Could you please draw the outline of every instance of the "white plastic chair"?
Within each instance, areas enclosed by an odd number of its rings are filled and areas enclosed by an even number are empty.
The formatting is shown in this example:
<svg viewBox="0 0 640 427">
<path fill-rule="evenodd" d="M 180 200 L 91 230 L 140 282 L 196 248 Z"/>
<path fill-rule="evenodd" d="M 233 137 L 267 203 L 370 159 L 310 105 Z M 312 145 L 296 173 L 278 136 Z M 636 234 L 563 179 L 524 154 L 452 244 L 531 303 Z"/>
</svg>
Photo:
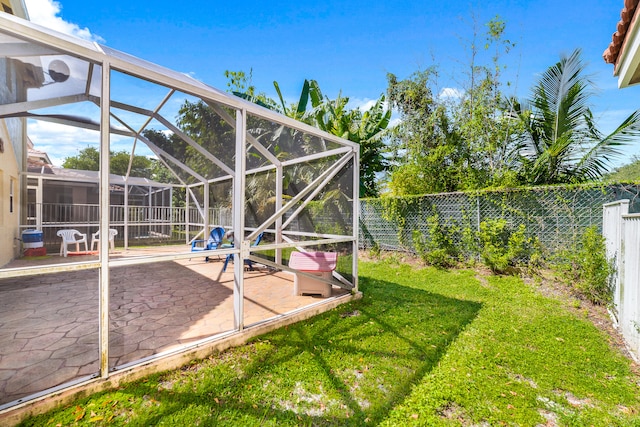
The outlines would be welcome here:
<svg viewBox="0 0 640 427">
<path fill-rule="evenodd" d="M 85 248 L 85 252 L 88 252 L 87 241 L 87 235 L 78 231 L 74 229 L 65 229 L 57 231 L 57 236 L 61 237 L 62 241 L 60 249 L 60 255 L 67 257 L 68 253 L 68 244 L 76 244 L 76 252 L 79 252 L 79 244 L 84 242 Z"/>
<path fill-rule="evenodd" d="M 109 234 L 108 238 L 110 246 L 112 250 L 115 248 L 115 237 L 118 233 L 119 232 L 115 229 L 109 229 Z M 91 243 L 91 251 L 95 250 L 94 249 L 94 245 L 98 244 L 97 245 L 99 250 L 99 229 L 98 231 L 92 234 Z"/>
</svg>

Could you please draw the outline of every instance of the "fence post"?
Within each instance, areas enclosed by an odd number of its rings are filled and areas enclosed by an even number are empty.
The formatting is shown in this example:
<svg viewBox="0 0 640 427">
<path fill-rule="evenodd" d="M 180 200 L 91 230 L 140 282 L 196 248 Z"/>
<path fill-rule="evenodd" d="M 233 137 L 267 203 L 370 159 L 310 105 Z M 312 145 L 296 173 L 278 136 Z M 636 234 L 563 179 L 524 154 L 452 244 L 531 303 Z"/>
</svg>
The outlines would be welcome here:
<svg viewBox="0 0 640 427">
<path fill-rule="evenodd" d="M 603 213 L 602 232 L 605 239 L 606 253 L 607 259 L 614 264 L 614 272 L 612 277 L 614 310 L 613 314 L 616 321 L 620 320 L 619 315 L 622 289 L 624 285 L 621 275 L 623 266 L 622 252 L 623 238 L 623 215 L 627 215 L 629 210 L 629 200 L 624 199 L 609 203 L 603 205 Z"/>
<path fill-rule="evenodd" d="M 480 212 L 480 196 L 479 194 L 476 198 L 477 217 L 477 231 L 480 232 L 481 213 Z"/>
<path fill-rule="evenodd" d="M 619 281 L 620 299 L 618 311 L 618 326 L 631 353 L 637 362 L 640 355 L 640 306 L 638 302 L 640 298 L 640 249 L 640 214 L 622 214 L 620 259 L 619 264 L 621 269 Z"/>
</svg>

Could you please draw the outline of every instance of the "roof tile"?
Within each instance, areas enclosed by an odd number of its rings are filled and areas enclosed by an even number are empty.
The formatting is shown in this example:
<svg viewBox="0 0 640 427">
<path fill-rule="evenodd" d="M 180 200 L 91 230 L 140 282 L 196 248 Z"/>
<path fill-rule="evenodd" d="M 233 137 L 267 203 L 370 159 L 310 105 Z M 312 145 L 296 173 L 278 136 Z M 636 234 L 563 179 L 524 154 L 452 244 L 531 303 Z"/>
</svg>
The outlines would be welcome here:
<svg viewBox="0 0 640 427">
<path fill-rule="evenodd" d="M 622 9 L 620 14 L 621 18 L 617 25 L 616 31 L 612 36 L 612 40 L 608 47 L 603 53 L 603 57 L 606 63 L 617 64 L 618 57 L 623 46 L 630 24 L 634 17 L 638 4 L 640 0 L 624 0 L 624 8 Z"/>
</svg>

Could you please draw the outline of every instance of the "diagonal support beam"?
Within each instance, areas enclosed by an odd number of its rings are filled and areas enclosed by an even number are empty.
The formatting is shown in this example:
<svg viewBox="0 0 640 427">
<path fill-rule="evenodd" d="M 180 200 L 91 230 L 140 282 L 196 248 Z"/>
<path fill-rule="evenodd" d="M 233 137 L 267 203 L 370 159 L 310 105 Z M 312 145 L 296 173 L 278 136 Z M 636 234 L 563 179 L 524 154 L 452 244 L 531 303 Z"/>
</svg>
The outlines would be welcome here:
<svg viewBox="0 0 640 427">
<path fill-rule="evenodd" d="M 75 103 L 87 101 L 90 99 L 86 94 L 76 94 L 61 97 L 32 101 L 20 102 L 2 105 L 0 105 L 0 118 L 13 114 L 17 114 L 39 109 Z"/>
<path fill-rule="evenodd" d="M 277 167 L 282 163 L 258 141 L 251 135 L 247 134 L 246 137 L 247 141 L 261 154 Z M 222 108 L 216 104 L 207 102 L 207 105 L 213 109 L 221 118 L 235 130 L 236 130 L 235 120 Z"/>
<path fill-rule="evenodd" d="M 124 126 L 133 134 L 128 136 L 136 137 L 146 144 L 159 158 L 164 157 L 168 159 L 189 174 L 197 179 L 202 182 L 207 182 L 207 180 L 199 174 L 192 170 L 191 168 L 163 150 L 144 136 L 136 133 L 128 124 L 118 117 L 113 113 L 109 114 Z M 171 169 L 175 176 L 179 179 L 179 176 Z"/>
<path fill-rule="evenodd" d="M 276 219 L 280 217 L 306 196 L 310 192 L 318 185 L 326 179 L 331 173 L 335 173 L 332 168 L 323 172 L 304 189 L 301 191 L 282 207 L 275 212 L 272 216 L 265 221 L 250 234 L 247 238 L 247 240 L 252 240 L 259 234 L 265 230 L 270 224 L 274 223 Z M 353 157 L 352 153 L 348 153 L 335 163 L 335 168 L 341 169 Z"/>
<path fill-rule="evenodd" d="M 155 115 L 155 118 L 172 131 L 176 134 L 189 145 L 191 146 L 206 158 L 211 161 L 224 171 L 231 176 L 235 176 L 235 172 L 229 167 L 191 138 L 185 133 L 181 130 L 172 124 L 163 117 L 159 115 Z"/>
<path fill-rule="evenodd" d="M 136 147 L 138 138 L 136 137 L 133 142 L 133 145 L 130 153 L 129 162 L 126 174 L 126 177 L 129 177 L 131 170 L 135 154 Z M 162 107 L 168 102 L 172 95 L 176 92 L 175 89 L 171 89 L 163 99 L 157 106 L 154 111 L 154 114 L 157 114 Z M 148 117 L 144 124 L 138 129 L 137 134 L 141 134 L 151 121 L 153 117 Z"/>
<path fill-rule="evenodd" d="M 303 163 L 334 156 L 340 155 L 346 153 L 352 152 L 354 150 L 350 147 L 343 147 L 335 149 L 326 151 L 313 154 L 298 158 L 286 160 L 281 162 L 282 167 L 286 167 L 297 164 Z M 276 165 L 265 165 L 263 166 L 254 168 L 247 171 L 247 175 L 263 172 L 276 169 Z"/>
<path fill-rule="evenodd" d="M 180 167 L 183 170 L 197 179 L 202 182 L 206 182 L 208 180 L 193 170 L 185 164 L 169 154 L 153 143 L 142 135 L 138 135 L 138 138 L 146 144 L 149 148 L 153 150 L 156 155 L 161 155 L 168 159 L 173 163 Z"/>
<path fill-rule="evenodd" d="M 235 172 L 211 153 L 205 149 L 199 144 L 197 143 L 182 131 L 166 119 L 156 111 L 153 111 L 136 107 L 128 104 L 112 101 L 111 104 L 112 107 L 120 109 L 153 118 L 157 120 L 177 135 L 184 141 L 195 149 L 201 154 L 211 161 L 231 176 L 235 176 Z"/>
<path fill-rule="evenodd" d="M 282 228 L 286 228 L 299 214 L 331 180 L 336 175 L 342 170 L 346 163 L 344 162 L 341 164 L 337 163 L 330 168 L 331 172 L 315 189 L 305 200 L 302 205 L 297 208 L 287 220 L 283 223 Z"/>
</svg>

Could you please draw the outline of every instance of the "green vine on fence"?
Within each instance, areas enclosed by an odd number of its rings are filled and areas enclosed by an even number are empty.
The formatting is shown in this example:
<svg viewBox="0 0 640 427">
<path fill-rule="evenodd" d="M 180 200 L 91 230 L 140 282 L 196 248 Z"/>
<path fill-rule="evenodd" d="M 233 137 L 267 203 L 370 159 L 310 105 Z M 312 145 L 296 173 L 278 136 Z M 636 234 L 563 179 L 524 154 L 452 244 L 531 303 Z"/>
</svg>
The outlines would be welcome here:
<svg viewBox="0 0 640 427">
<path fill-rule="evenodd" d="M 384 221 L 374 224 L 362 220 L 368 246 L 377 249 L 393 249 L 413 252 L 420 256 L 426 264 L 444 267 L 460 262 L 481 260 L 497 273 L 507 271 L 515 265 L 525 263 L 529 266 L 554 265 L 558 263 L 557 253 L 578 252 L 575 245 L 586 244 L 580 240 L 587 227 L 593 226 L 599 231 L 602 219 L 601 211 L 602 204 L 625 198 L 635 202 L 640 202 L 640 184 L 596 184 L 570 185 L 514 189 L 489 190 L 406 197 L 386 197 L 362 201 L 375 209 L 374 221 Z M 398 242 L 386 240 L 380 245 L 379 236 L 387 236 L 390 229 L 398 238 Z M 594 248 L 591 258 L 597 258 Z M 591 274 L 595 275 L 596 269 L 591 268 Z M 640 210 L 640 206 L 635 206 L 636 211 Z M 590 291 L 583 292 L 587 296 Z"/>
<path fill-rule="evenodd" d="M 413 230 L 412 235 L 414 247 L 424 262 L 430 265 L 443 268 L 449 268 L 454 266 L 461 261 L 462 254 L 460 248 L 456 243 L 456 236 L 459 232 L 458 227 L 442 220 L 436 212 L 427 218 L 427 223 L 428 235 L 423 234 L 417 230 Z"/>
<path fill-rule="evenodd" d="M 382 208 L 382 217 L 386 220 L 396 224 L 398 228 L 397 233 L 399 243 L 406 248 L 411 246 L 409 244 L 405 237 L 413 230 L 409 230 L 407 218 L 411 215 L 420 210 L 420 197 L 411 196 L 409 197 L 385 197 L 378 199 Z"/>
</svg>

